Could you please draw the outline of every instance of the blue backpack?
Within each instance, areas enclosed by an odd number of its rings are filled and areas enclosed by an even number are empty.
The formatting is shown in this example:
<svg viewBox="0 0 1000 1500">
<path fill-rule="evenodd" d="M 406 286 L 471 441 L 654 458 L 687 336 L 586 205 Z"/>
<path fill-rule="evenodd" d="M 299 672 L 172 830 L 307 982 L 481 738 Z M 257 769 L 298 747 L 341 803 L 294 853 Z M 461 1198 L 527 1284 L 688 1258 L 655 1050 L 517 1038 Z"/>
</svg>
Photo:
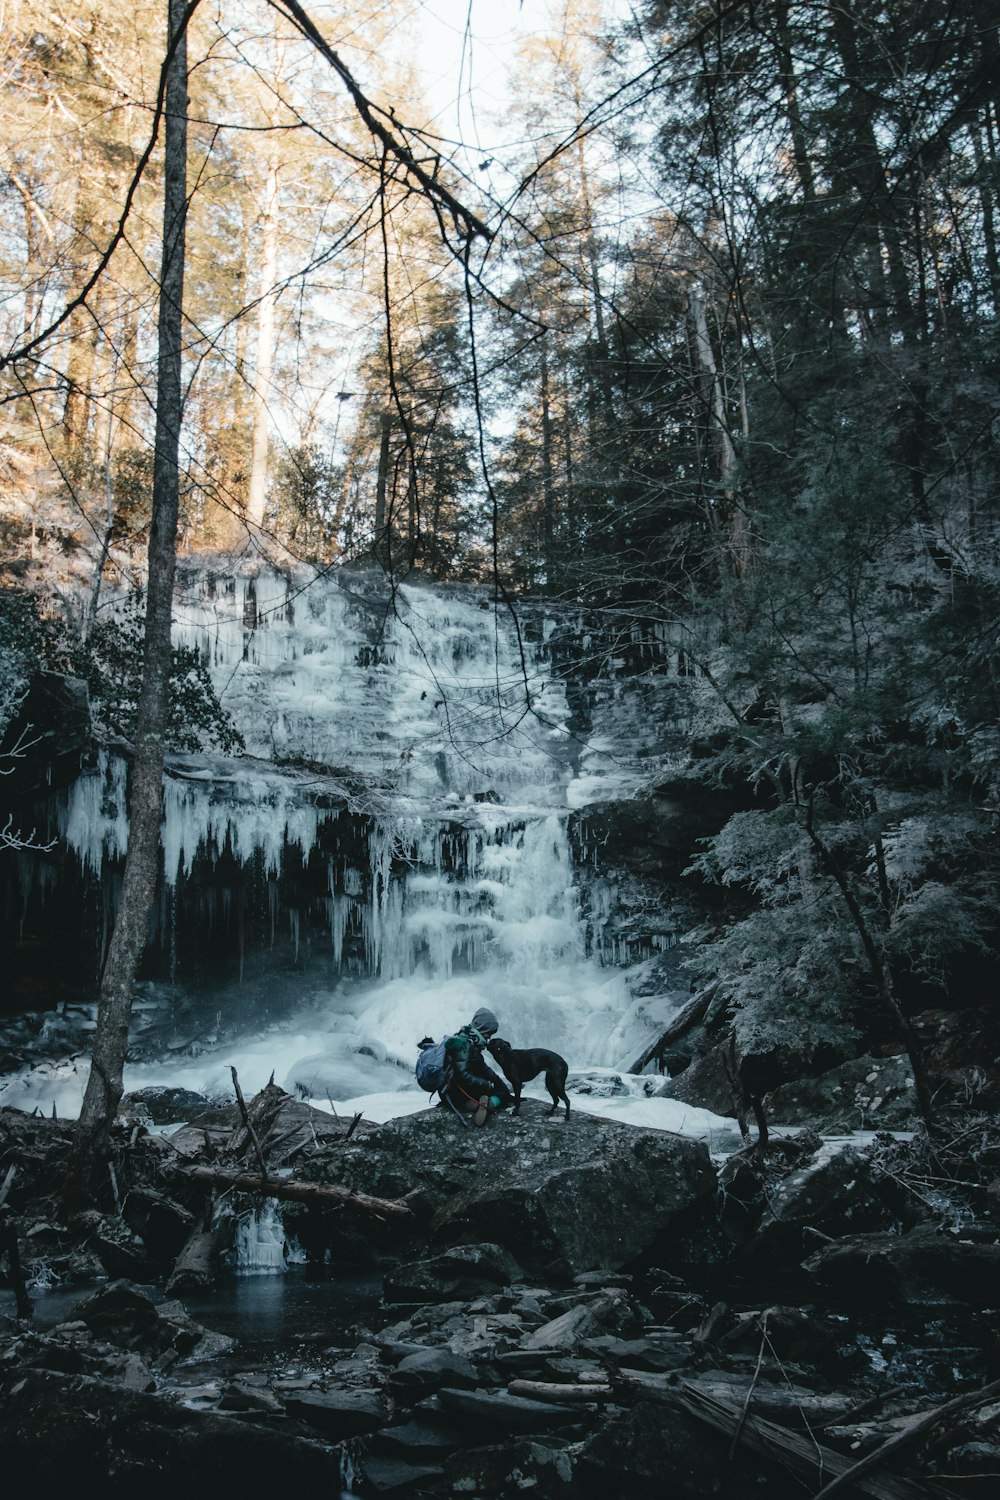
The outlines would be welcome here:
<svg viewBox="0 0 1000 1500">
<path fill-rule="evenodd" d="M 450 1071 L 446 1061 L 445 1041 L 435 1042 L 429 1038 L 424 1038 L 419 1044 L 420 1049 L 415 1066 L 415 1073 L 418 1084 L 428 1093 L 439 1094 L 446 1088 Z"/>
</svg>

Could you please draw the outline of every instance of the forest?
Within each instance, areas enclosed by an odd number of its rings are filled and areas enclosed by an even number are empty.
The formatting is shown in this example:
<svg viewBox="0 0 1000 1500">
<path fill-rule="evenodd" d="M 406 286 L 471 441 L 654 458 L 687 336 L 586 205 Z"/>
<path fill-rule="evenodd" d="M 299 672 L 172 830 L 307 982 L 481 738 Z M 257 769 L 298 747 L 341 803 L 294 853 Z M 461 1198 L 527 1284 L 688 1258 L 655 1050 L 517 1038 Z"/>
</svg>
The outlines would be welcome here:
<svg viewBox="0 0 1000 1500">
<path fill-rule="evenodd" d="M 744 801 L 695 857 L 694 875 L 749 896 L 739 920 L 707 934 L 697 956 L 703 975 L 722 974 L 747 1034 L 782 1029 L 789 1012 L 823 1033 L 903 1027 L 915 1009 L 981 1003 L 997 993 L 998 743 L 998 41 L 996 19 L 982 3 L 645 4 L 614 22 L 589 0 L 567 0 L 523 40 L 511 70 L 508 133 L 517 142 L 488 158 L 439 124 L 409 54 L 415 21 L 403 6 L 309 13 L 296 4 L 144 7 L 122 14 L 84 0 L 56 13 L 27 2 L 11 7 L 2 47 L 5 129 L 2 332 L 3 720 L 10 726 L 37 663 L 84 676 L 108 729 L 150 746 L 146 812 L 155 823 L 162 748 L 231 734 L 191 658 L 163 666 L 175 556 L 252 551 L 325 569 L 368 559 L 395 581 L 412 575 L 485 584 L 508 609 L 536 597 L 596 614 L 611 641 L 647 640 L 683 665 L 698 704 L 687 775 Z M 103 981 L 124 997 L 142 940 L 134 935 Z M 102 612 L 109 580 L 137 591 L 125 622 Z M 2 840 L 13 851 L 32 840 L 9 819 Z M 71 604 L 58 577 L 75 569 L 85 580 Z M 7 770 L 23 749 L 8 735 Z"/>
<path fill-rule="evenodd" d="M 680 1496 L 862 1492 L 889 1500 L 988 1494 L 996 1476 L 1000 1013 L 1000 15 L 980 0 L 523 0 L 503 44 L 479 45 L 490 0 L 453 7 L 456 67 L 433 55 L 432 6 L 405 0 L 6 0 L 0 42 L 0 1087 L 30 1078 L 42 1044 L 88 1052 L 79 1118 L 0 1101 L 0 1283 L 17 1301 L 0 1334 L 0 1447 L 17 1479 L 60 1490 L 90 1464 L 105 1494 L 175 1495 L 185 1452 L 207 1497 L 223 1484 L 336 1483 L 349 1493 L 580 1499 L 661 1495 L 666 1453 Z M 581 1050 L 557 1124 L 533 1100 L 464 1137 L 446 1111 L 345 1122 L 335 1104 L 403 1065 L 412 1015 L 457 993 L 556 1033 L 521 1038 Z M 242 984 L 251 908 L 273 965 L 343 1009 L 335 1047 L 244 1097 L 230 1058 L 233 1100 L 125 1088 L 158 1007 L 171 1008 L 159 1051 L 178 1064 L 229 1038 L 212 973 L 198 1026 L 180 1034 L 177 970 L 236 952 Z M 381 1328 L 320 1308 L 316 1379 L 244 1356 L 230 1383 L 187 1392 L 176 1370 L 225 1351 L 170 1298 L 218 1290 L 224 1261 L 258 1256 L 274 1225 L 282 1271 L 292 1244 L 316 1274 L 378 1273 Z M 56 1281 L 100 1289 L 54 1332 L 31 1325 L 31 1295 Z M 667 1124 L 596 1119 L 614 1092 L 675 1109 Z M 229 607 L 233 661 L 190 621 Z M 409 696 L 379 673 L 404 655 L 429 675 Z M 643 1036 L 609 1085 L 596 1045 L 629 1046 Z M 310 909 L 336 952 L 308 967 Z M 642 988 L 598 986 L 642 952 Z M 474 712 L 440 673 L 448 652 L 465 672 Z M 73 1005 L 39 981 L 78 969 Z M 315 716 L 298 740 L 295 693 Z M 482 1420 L 497 1445 L 469 1447 Z"/>
</svg>

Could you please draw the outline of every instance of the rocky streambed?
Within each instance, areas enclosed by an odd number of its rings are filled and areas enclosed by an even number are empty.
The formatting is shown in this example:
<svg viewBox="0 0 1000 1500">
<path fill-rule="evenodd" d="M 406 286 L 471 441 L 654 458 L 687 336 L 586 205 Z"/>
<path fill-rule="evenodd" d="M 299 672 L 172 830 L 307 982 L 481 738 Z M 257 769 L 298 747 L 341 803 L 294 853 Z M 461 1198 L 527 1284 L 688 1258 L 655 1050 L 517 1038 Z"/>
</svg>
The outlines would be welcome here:
<svg viewBox="0 0 1000 1500">
<path fill-rule="evenodd" d="M 335 1119 L 269 1086 L 241 1109 L 185 1099 L 185 1126 L 157 1135 L 154 1116 L 181 1106 L 163 1097 L 125 1099 L 109 1173 L 92 1208 L 69 1216 L 58 1200 L 71 1124 L 0 1109 L 3 1265 L 10 1314 L 0 1323 L 0 1459 L 6 1476 L 44 1494 L 88 1476 L 105 1495 L 216 1494 L 224 1487 L 318 1484 L 324 1494 L 496 1497 L 718 1496 L 862 1493 L 888 1498 L 993 1495 L 1000 1466 L 1000 1232 L 994 1213 L 1000 1132 L 988 1117 L 956 1119 L 938 1141 L 876 1137 L 836 1143 L 804 1129 L 716 1161 L 701 1142 L 575 1112 L 567 1123 L 533 1100 L 482 1130 L 465 1129 L 451 1112 L 433 1109 L 381 1126 Z M 308 1337 L 267 1349 L 211 1331 L 189 1313 L 224 1283 L 238 1225 L 277 1202 L 288 1241 L 318 1272 L 379 1277 L 382 1293 L 353 1320 L 319 1310 Z M 46 1282 L 80 1293 L 59 1323 L 40 1325 L 31 1291 Z"/>
</svg>

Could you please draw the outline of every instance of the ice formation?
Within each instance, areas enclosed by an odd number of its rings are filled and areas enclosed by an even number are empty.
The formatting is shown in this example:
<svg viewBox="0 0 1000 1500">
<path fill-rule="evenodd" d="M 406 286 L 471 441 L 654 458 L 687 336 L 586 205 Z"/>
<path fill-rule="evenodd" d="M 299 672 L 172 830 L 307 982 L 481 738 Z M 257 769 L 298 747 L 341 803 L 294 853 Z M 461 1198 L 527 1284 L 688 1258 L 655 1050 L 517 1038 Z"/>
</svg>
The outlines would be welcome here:
<svg viewBox="0 0 1000 1500">
<path fill-rule="evenodd" d="M 256 869 L 271 903 L 267 920 L 293 934 L 320 903 L 328 958 L 338 976 L 332 984 L 304 977 L 294 1019 L 277 1028 L 250 1024 L 236 1054 L 208 1049 L 128 1068 L 127 1086 L 169 1082 L 203 1092 L 230 1094 L 230 1064 L 238 1060 L 245 1092 L 261 1087 L 272 1073 L 283 1087 L 339 1111 L 369 1100 L 369 1112 L 403 1112 L 426 1102 L 412 1093 L 416 1041 L 461 1025 L 481 1003 L 491 1005 L 513 1045 L 546 1045 L 564 1053 L 573 1067 L 627 1067 L 678 997 L 633 1002 L 623 973 L 588 957 L 567 827 L 570 810 L 635 785 L 637 761 L 647 753 L 655 715 L 634 715 L 626 760 L 615 757 L 611 702 L 591 745 L 576 742 L 564 686 L 547 658 L 548 623 L 528 637 L 504 610 L 476 591 L 400 584 L 389 594 L 382 579 L 347 571 L 319 577 L 249 562 L 225 576 L 204 562 L 185 564 L 175 613 L 177 640 L 200 649 L 221 701 L 246 739 L 246 756 L 171 756 L 165 783 L 162 837 L 166 907 L 202 867 L 225 858 Z M 106 750 L 72 787 L 60 813 L 59 833 L 89 872 L 121 860 L 127 837 L 125 761 Z M 280 902 L 279 880 L 293 858 L 319 889 L 309 912 Z M 599 883 L 590 910 L 602 909 Z"/>
</svg>

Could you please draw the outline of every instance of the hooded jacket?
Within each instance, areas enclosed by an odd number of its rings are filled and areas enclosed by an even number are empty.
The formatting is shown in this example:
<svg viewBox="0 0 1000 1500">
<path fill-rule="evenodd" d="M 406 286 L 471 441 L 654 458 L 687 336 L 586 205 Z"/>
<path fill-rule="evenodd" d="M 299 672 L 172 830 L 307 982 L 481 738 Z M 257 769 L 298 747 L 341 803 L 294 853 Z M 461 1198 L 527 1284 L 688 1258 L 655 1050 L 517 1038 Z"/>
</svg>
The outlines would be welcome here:
<svg viewBox="0 0 1000 1500">
<path fill-rule="evenodd" d="M 485 1094 L 498 1096 L 503 1104 L 509 1102 L 512 1097 L 506 1081 L 494 1072 L 485 1061 L 487 1037 L 473 1022 L 445 1040 L 446 1058 L 451 1071 L 451 1087 L 455 1087 L 468 1098 L 478 1098 Z M 491 1012 L 476 1012 L 478 1018 L 484 1014 L 492 1019 L 494 1031 L 497 1022 Z"/>
</svg>

